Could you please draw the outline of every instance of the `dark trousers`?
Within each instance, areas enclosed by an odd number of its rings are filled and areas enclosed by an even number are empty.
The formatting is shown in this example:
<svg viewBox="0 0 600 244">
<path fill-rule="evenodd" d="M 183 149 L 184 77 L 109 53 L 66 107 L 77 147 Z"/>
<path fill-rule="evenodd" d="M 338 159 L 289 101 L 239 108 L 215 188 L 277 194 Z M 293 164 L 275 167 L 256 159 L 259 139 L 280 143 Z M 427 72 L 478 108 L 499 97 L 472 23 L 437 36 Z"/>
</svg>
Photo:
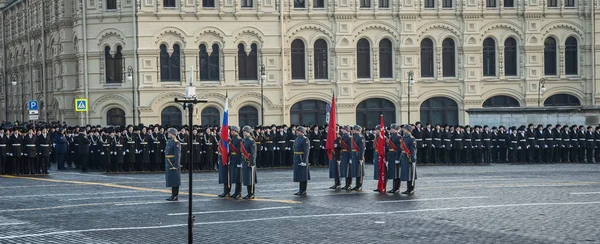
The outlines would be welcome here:
<svg viewBox="0 0 600 244">
<path fill-rule="evenodd" d="M 422 151 L 419 151 L 418 156 L 421 156 L 421 158 L 419 162 L 417 163 L 422 163 L 429 164 L 430 162 L 430 154 L 429 156 L 430 148 L 426 146 L 419 149 Z"/>
<path fill-rule="evenodd" d="M 570 162 L 573 163 L 578 162 L 578 149 L 577 147 L 574 147 L 570 148 L 569 152 Z"/>
<path fill-rule="evenodd" d="M 488 148 L 484 148 L 483 151 L 483 163 L 489 164 L 492 160 L 492 153 L 491 155 L 492 149 Z"/>
<path fill-rule="evenodd" d="M 266 167 L 273 167 L 274 151 L 272 146 L 268 147 L 267 148 L 267 152 L 266 150 L 265 155 L 264 159 Z"/>
<path fill-rule="evenodd" d="M 499 149 L 499 162 L 503 163 L 507 161 L 507 149 L 506 147 L 502 147 L 500 148 Z"/>
<path fill-rule="evenodd" d="M 48 169 L 50 166 L 50 157 L 48 156 L 40 156 L 39 158 L 40 162 L 39 162 L 41 166 L 41 172 L 45 174 L 48 174 Z"/>
<path fill-rule="evenodd" d="M 562 149 L 560 145 L 556 145 L 553 150 L 554 151 L 553 154 L 554 157 L 553 162 L 561 162 L 562 160 L 561 155 Z"/>
<path fill-rule="evenodd" d="M 444 163 L 448 164 L 451 163 L 451 149 L 447 148 L 448 149 L 444 150 Z"/>
<path fill-rule="evenodd" d="M 534 146 L 530 146 L 528 149 L 528 157 L 527 159 L 528 163 L 532 163 L 536 162 L 535 157 L 536 159 L 536 147 Z"/>
<path fill-rule="evenodd" d="M 587 148 L 586 151 L 586 163 L 593 163 L 594 154 L 593 153 L 594 149 L 592 148 Z"/>
<path fill-rule="evenodd" d="M 58 170 L 63 169 L 65 169 L 64 162 L 65 164 L 65 158 L 66 154 L 64 153 L 57 153 L 55 154 L 56 156 L 57 168 Z"/>
<path fill-rule="evenodd" d="M 82 171 L 85 172 L 88 170 L 88 155 L 86 154 L 82 154 L 84 155 L 78 155 L 78 163 L 80 166 Z"/>
<path fill-rule="evenodd" d="M 12 162 L 12 173 L 18 175 L 24 173 L 22 172 L 22 168 L 23 162 L 21 161 L 21 157 L 17 157 L 15 156 L 11 158 Z"/>
<path fill-rule="evenodd" d="M 437 164 L 441 164 L 441 154 L 443 149 L 442 149 L 440 145 L 440 148 L 437 148 L 437 147 L 433 149 L 434 153 L 434 163 Z"/>
<path fill-rule="evenodd" d="M 472 163 L 472 159 L 471 150 L 473 149 L 469 148 L 464 148 L 466 149 L 462 150 L 462 162 L 468 164 Z"/>
<path fill-rule="evenodd" d="M 454 158 L 453 160 L 455 164 L 466 163 L 461 160 L 462 151 L 464 150 L 460 149 L 455 149 L 454 152 Z"/>
<path fill-rule="evenodd" d="M 6 156 L 2 155 L 0 155 L 0 175 L 4 175 L 6 172 L 6 161 L 7 163 L 6 158 L 7 160 Z"/>
<path fill-rule="evenodd" d="M 561 159 L 562 162 L 565 163 L 569 162 L 569 150 L 568 146 L 565 146 L 561 148 L 561 152 L 560 154 L 562 158 Z"/>
</svg>

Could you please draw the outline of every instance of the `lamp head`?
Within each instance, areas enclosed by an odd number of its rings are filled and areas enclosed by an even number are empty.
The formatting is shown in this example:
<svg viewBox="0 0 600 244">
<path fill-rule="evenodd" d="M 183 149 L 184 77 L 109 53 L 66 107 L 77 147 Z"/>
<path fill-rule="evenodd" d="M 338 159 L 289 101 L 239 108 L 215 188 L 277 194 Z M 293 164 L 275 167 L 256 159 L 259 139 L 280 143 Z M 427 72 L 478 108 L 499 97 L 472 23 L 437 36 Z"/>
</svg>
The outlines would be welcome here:
<svg viewBox="0 0 600 244">
<path fill-rule="evenodd" d="M 128 73 L 127 76 L 127 81 L 131 82 L 133 78 L 131 73 Z"/>
<path fill-rule="evenodd" d="M 546 89 L 545 86 L 543 86 L 540 88 L 540 92 L 544 93 Z"/>
</svg>

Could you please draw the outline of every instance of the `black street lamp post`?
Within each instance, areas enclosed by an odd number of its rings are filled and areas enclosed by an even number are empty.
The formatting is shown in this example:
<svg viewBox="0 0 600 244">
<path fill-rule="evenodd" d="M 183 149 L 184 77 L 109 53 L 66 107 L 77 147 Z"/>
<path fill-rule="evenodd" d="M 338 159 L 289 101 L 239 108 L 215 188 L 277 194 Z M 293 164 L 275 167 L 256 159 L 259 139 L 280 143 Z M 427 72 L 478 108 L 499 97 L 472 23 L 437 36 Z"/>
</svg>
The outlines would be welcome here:
<svg viewBox="0 0 600 244">
<path fill-rule="evenodd" d="M 264 83 L 266 79 L 265 68 L 264 63 L 261 67 L 260 71 L 261 71 L 260 81 L 261 89 L 261 123 L 264 124 L 265 124 L 264 115 L 264 98 L 263 83 Z"/>
<path fill-rule="evenodd" d="M 411 88 L 415 81 L 414 80 L 414 73 L 411 69 L 408 73 L 408 84 L 407 88 L 408 104 L 408 123 L 409 125 L 411 121 L 410 118 L 410 112 L 411 114 L 410 105 L 411 101 L 410 100 Z"/>
<path fill-rule="evenodd" d="M 133 72 L 133 68 L 130 64 L 127 69 L 128 70 L 127 75 L 127 79 L 132 85 L 132 117 L 133 125 L 137 124 L 136 123 L 136 114 L 135 109 L 136 111 L 135 104 L 135 84 L 133 76 L 134 70 Z"/>
</svg>

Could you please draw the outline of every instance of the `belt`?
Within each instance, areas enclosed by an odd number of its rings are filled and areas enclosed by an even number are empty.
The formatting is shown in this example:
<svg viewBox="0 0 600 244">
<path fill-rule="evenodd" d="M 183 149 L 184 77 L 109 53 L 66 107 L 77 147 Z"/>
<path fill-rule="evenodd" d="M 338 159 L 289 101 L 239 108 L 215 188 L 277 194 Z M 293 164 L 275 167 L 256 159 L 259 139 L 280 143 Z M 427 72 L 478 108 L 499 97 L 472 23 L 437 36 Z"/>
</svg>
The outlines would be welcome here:
<svg viewBox="0 0 600 244">
<path fill-rule="evenodd" d="M 482 139 L 485 141 L 490 141 L 492 139 Z"/>
<path fill-rule="evenodd" d="M 462 139 L 453 139 L 456 141 L 462 141 Z"/>
<path fill-rule="evenodd" d="M 515 144 L 519 142 L 515 141 L 511 141 L 511 143 L 514 143 Z"/>
<path fill-rule="evenodd" d="M 315 142 L 320 142 L 320 140 L 311 140 Z"/>
<path fill-rule="evenodd" d="M 348 152 L 348 150 L 344 149 L 340 150 L 343 152 Z"/>
<path fill-rule="evenodd" d="M 291 140 L 288 142 L 290 142 L 294 143 L 295 141 L 296 140 Z"/>
<path fill-rule="evenodd" d="M 110 144 L 104 144 L 105 148 L 106 147 L 110 146 Z"/>
<path fill-rule="evenodd" d="M 526 140 L 524 139 L 518 141 L 522 142 L 526 142 Z"/>
<path fill-rule="evenodd" d="M 212 145 L 212 143 L 207 143 L 204 145 Z M 258 142 L 257 143 L 258 145 Z"/>
<path fill-rule="evenodd" d="M 537 140 L 541 141 L 545 141 L 545 138 L 538 138 Z"/>
<path fill-rule="evenodd" d="M 160 141 L 154 141 L 156 142 L 152 142 L 155 144 L 160 144 Z"/>
<path fill-rule="evenodd" d="M 593 139 L 589 139 L 586 141 L 590 142 L 589 141 L 593 142 L 595 140 Z"/>
<path fill-rule="evenodd" d="M 465 139 L 465 141 L 471 141 L 471 139 Z"/>
<path fill-rule="evenodd" d="M 34 147 L 37 145 L 33 144 L 27 144 L 26 147 Z"/>
<path fill-rule="evenodd" d="M 299 155 L 304 154 L 304 152 L 294 152 L 295 155 Z"/>
<path fill-rule="evenodd" d="M 136 142 L 134 141 L 128 141 L 129 144 L 134 144 Z"/>
<path fill-rule="evenodd" d="M 149 143 L 145 142 L 142 142 L 139 144 L 143 145 L 147 145 Z"/>
<path fill-rule="evenodd" d="M 175 158 L 175 155 L 165 155 L 166 158 Z"/>
<path fill-rule="evenodd" d="M 189 143 L 179 143 L 182 145 L 187 145 Z"/>
<path fill-rule="evenodd" d="M 505 139 L 501 139 L 498 141 L 505 141 Z"/>
<path fill-rule="evenodd" d="M 195 142 L 191 144 L 195 145 L 199 145 L 201 143 Z"/>
<path fill-rule="evenodd" d="M 444 139 L 444 141 L 451 141 L 451 139 Z"/>
<path fill-rule="evenodd" d="M 259 145 L 262 143 L 257 141 L 256 144 Z M 211 143 L 210 145 L 212 145 Z"/>
<path fill-rule="evenodd" d="M 430 141 L 433 139 L 431 138 L 427 138 L 424 140 Z"/>
<path fill-rule="evenodd" d="M 553 140 L 553 138 L 546 138 L 546 140 L 551 141 L 549 140 Z"/>
<path fill-rule="evenodd" d="M 578 140 L 585 141 L 585 138 L 581 138 Z"/>
<path fill-rule="evenodd" d="M 276 143 L 286 143 L 286 141 L 279 141 Z"/>
<path fill-rule="evenodd" d="M 267 144 L 272 144 L 274 142 L 272 141 L 266 141 Z"/>
<path fill-rule="evenodd" d="M 555 140 L 559 141 L 563 140 L 561 138 L 556 138 Z"/>
<path fill-rule="evenodd" d="M 79 144 L 75 144 L 75 146 L 79 146 Z M 20 144 L 19 143 L 19 145 L 20 145 Z M 13 144 L 13 146 L 14 146 L 14 145 Z"/>
<path fill-rule="evenodd" d="M 481 139 L 477 139 L 474 141 L 478 142 L 476 141 L 481 141 Z"/>
<path fill-rule="evenodd" d="M 389 152 L 395 152 L 397 150 L 392 149 L 388 149 Z"/>
<path fill-rule="evenodd" d="M 6 147 L 6 144 L 0 144 L 0 147 Z"/>
<path fill-rule="evenodd" d="M 564 139 L 564 141 L 570 141 L 570 139 Z"/>
<path fill-rule="evenodd" d="M 233 152 L 229 154 L 233 155 L 237 155 L 237 153 Z"/>
<path fill-rule="evenodd" d="M 416 141 L 422 141 L 422 139 L 416 139 Z"/>
<path fill-rule="evenodd" d="M 48 147 L 51 145 L 47 144 L 40 144 L 41 147 Z"/>
<path fill-rule="evenodd" d="M 530 137 L 527 139 L 532 140 L 536 139 L 534 138 L 536 137 Z"/>
<path fill-rule="evenodd" d="M 115 146 L 119 147 L 123 147 L 123 145 L 119 144 Z"/>
<path fill-rule="evenodd" d="M 441 138 L 434 138 L 434 140 L 441 141 Z"/>
</svg>

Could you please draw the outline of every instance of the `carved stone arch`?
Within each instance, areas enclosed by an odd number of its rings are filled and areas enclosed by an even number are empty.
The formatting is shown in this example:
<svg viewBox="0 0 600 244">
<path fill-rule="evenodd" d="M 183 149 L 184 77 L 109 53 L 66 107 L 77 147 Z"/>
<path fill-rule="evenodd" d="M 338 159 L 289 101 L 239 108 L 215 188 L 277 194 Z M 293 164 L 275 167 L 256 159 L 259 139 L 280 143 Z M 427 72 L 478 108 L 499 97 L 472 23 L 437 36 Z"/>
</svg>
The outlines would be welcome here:
<svg viewBox="0 0 600 244">
<path fill-rule="evenodd" d="M 285 110 L 289 111 L 293 105 L 301 101 L 306 100 L 317 100 L 329 103 L 331 102 L 331 93 L 329 92 L 312 91 L 308 92 L 299 92 L 288 98 L 287 100 Z"/>
<path fill-rule="evenodd" d="M 444 41 L 449 38 L 453 40 L 455 43 L 455 48 L 459 48 L 458 47 L 461 43 L 459 38 L 458 37 L 448 33 L 447 33 L 440 36 L 439 37 L 439 42 L 437 42 L 438 47 L 442 47 Z"/>
<path fill-rule="evenodd" d="M 95 110 L 97 116 L 99 116 L 104 119 L 103 120 L 105 123 L 107 119 L 106 116 L 109 110 L 116 108 L 123 110 L 124 111 L 126 120 L 127 120 L 127 115 L 131 115 L 131 108 L 127 109 L 128 108 L 123 105 L 124 104 L 112 102 L 104 105 L 98 110 Z"/>
<path fill-rule="evenodd" d="M 505 41 L 509 38 L 513 38 L 516 42 L 517 43 L 517 47 L 521 46 L 522 40 L 519 36 L 513 33 L 510 33 L 508 32 L 503 35 L 499 37 L 500 41 L 499 46 L 504 46 Z"/>
<path fill-rule="evenodd" d="M 570 30 L 570 31 L 574 32 L 581 37 L 585 36 L 583 29 L 581 26 L 571 21 L 561 20 L 557 20 L 559 21 L 554 21 L 542 27 L 541 32 L 544 37 L 545 37 L 555 29 L 559 28 L 566 29 Z M 561 41 L 559 42 L 565 41 L 561 39 L 557 39 L 557 41 Z"/>
<path fill-rule="evenodd" d="M 198 48 L 203 42 L 208 48 L 212 47 L 212 45 L 216 43 L 219 47 L 219 48 L 223 49 L 225 45 L 225 39 L 226 35 L 225 34 L 221 29 L 214 27 L 206 27 L 201 29 L 194 34 L 195 38 L 194 42 Z"/>
<path fill-rule="evenodd" d="M 561 94 L 565 94 L 572 95 L 578 98 L 582 106 L 586 104 L 585 95 L 580 89 L 576 87 L 564 86 L 559 86 L 557 87 L 553 87 L 549 89 L 548 89 L 541 95 L 543 96 L 542 103 L 548 98 L 554 95 Z"/>
<path fill-rule="evenodd" d="M 99 33 L 96 39 L 98 40 L 98 51 L 103 52 L 105 46 L 109 46 L 111 48 L 111 52 L 116 49 L 118 45 L 125 46 L 125 35 L 119 30 L 112 28 L 108 28 L 110 29 L 106 29 Z"/>
<path fill-rule="evenodd" d="M 539 41 L 537 37 L 536 36 L 532 36 L 528 41 L 528 43 L 533 44 L 537 44 Z"/>
<path fill-rule="evenodd" d="M 501 21 L 503 22 L 493 22 L 482 27 L 481 30 L 481 36 L 488 35 L 494 29 L 511 30 L 502 32 L 502 36 L 511 32 L 515 33 L 518 37 L 517 41 L 518 40 L 522 40 L 524 35 L 522 29 L 516 25 L 510 22 L 506 21 Z"/>
<path fill-rule="evenodd" d="M 513 98 L 518 101 L 520 106 L 524 106 L 525 102 L 525 98 L 522 93 L 518 90 L 507 88 L 495 88 L 487 91 L 482 94 L 481 95 L 481 99 L 482 103 L 491 98 L 497 96 L 507 96 Z"/>
<path fill-rule="evenodd" d="M 356 43 L 359 39 L 363 37 L 365 32 L 371 29 L 378 29 L 389 34 L 390 35 L 394 37 L 394 41 L 395 43 L 398 39 L 399 35 L 395 27 L 388 24 L 384 22 L 371 22 L 364 24 L 357 27 L 354 31 L 353 35 L 354 39 L 354 43 Z"/>
<path fill-rule="evenodd" d="M 500 42 L 499 38 L 495 36 L 490 34 L 485 34 L 487 35 L 482 35 L 480 40 L 479 41 L 479 45 L 482 46 L 485 39 L 486 40 L 488 38 L 492 38 L 494 40 L 496 48 L 498 48 L 498 47 L 500 43 Z"/>
<path fill-rule="evenodd" d="M 293 38 L 288 44 L 288 46 L 291 46 L 291 43 L 296 40 L 301 40 L 303 43 L 306 50 L 310 45 L 309 39 L 305 38 L 307 37 L 301 36 L 297 36 Z"/>
<path fill-rule="evenodd" d="M 432 89 L 424 92 L 419 95 L 418 99 L 420 102 L 418 105 L 419 109 L 421 107 L 422 103 L 431 98 L 436 97 L 445 97 L 450 99 L 457 103 L 459 110 L 464 109 L 464 104 L 463 102 L 464 98 L 458 93 L 449 89 Z"/>
<path fill-rule="evenodd" d="M 428 38 L 429 39 L 433 42 L 433 46 L 434 48 L 438 46 L 438 44 L 439 42 L 441 46 L 441 42 L 437 40 L 437 38 L 431 35 L 427 34 L 421 38 L 417 39 L 420 40 L 416 44 L 420 47 L 423 40 Z"/>
<path fill-rule="evenodd" d="M 255 102 L 260 104 L 261 100 L 261 94 L 257 92 L 253 92 L 247 91 L 246 92 L 242 92 L 238 93 L 231 98 L 231 105 L 240 104 L 244 104 L 251 101 Z M 270 98 L 269 98 L 265 96 L 264 99 L 264 104 L 265 104 L 267 108 L 274 108 L 274 105 Z M 241 105 L 237 105 L 238 109 L 242 107 Z"/>
<path fill-rule="evenodd" d="M 103 108 L 109 104 L 117 103 L 122 105 L 127 108 L 132 106 L 130 105 L 133 103 L 129 99 L 122 95 L 118 94 L 108 94 L 102 96 L 94 101 L 94 103 L 90 106 L 91 110 L 97 112 L 102 110 L 102 108 Z M 127 114 L 128 110 L 129 109 L 125 109 L 124 110 Z"/>
<path fill-rule="evenodd" d="M 462 43 L 462 35 L 459 27 L 449 22 L 439 22 L 430 24 L 423 26 L 417 30 L 418 35 L 417 36 L 417 42 L 420 43 L 420 42 L 424 37 L 425 36 L 430 35 L 431 30 L 437 29 L 441 29 L 447 31 L 449 31 L 457 37 L 458 37 L 461 43 Z"/>
<path fill-rule="evenodd" d="M 384 32 L 382 32 L 374 38 L 374 44 L 372 48 L 377 48 L 379 47 L 379 43 L 384 39 L 389 39 L 392 44 L 392 49 L 395 50 L 399 47 L 398 43 L 396 38 L 388 33 Z"/>
<path fill-rule="evenodd" d="M 313 47 L 315 42 L 320 39 L 323 39 L 327 44 L 328 49 L 335 47 L 333 39 L 329 39 L 329 37 L 328 36 L 321 33 L 314 33 L 311 37 L 310 35 L 309 42 L 310 48 L 312 48 Z"/>
<path fill-rule="evenodd" d="M 179 44 L 182 50 L 186 48 L 186 38 L 188 35 L 181 29 L 173 26 L 169 26 L 161 29 L 154 34 L 156 47 L 159 48 L 161 44 L 168 43 L 168 50 L 172 50 L 174 44 Z"/>
<path fill-rule="evenodd" d="M 210 101 L 214 101 L 219 102 L 224 104 L 225 102 L 226 96 L 220 93 L 214 92 L 203 92 L 198 95 L 198 98 L 208 99 Z"/>
<path fill-rule="evenodd" d="M 294 26 L 289 29 L 286 35 L 287 37 L 287 43 L 289 44 L 296 38 L 298 33 L 307 30 L 315 32 L 314 36 L 317 33 L 319 33 L 326 36 L 330 40 L 334 40 L 334 38 L 333 31 L 327 26 L 318 22 L 307 22 L 309 23 L 303 22 L 305 23 L 298 24 Z M 316 39 L 311 41 L 311 43 L 315 41 Z M 333 45 L 333 42 L 328 44 Z"/>
<path fill-rule="evenodd" d="M 393 103 L 396 107 L 396 109 L 400 108 L 400 102 L 401 98 L 398 95 L 398 94 L 394 92 L 396 90 L 371 90 L 373 91 L 368 91 L 360 94 L 354 97 L 353 101 L 355 105 L 354 109 L 356 109 L 356 106 L 363 101 L 368 99 L 377 98 L 382 98 L 388 100 Z"/>
<path fill-rule="evenodd" d="M 238 29 L 233 32 L 234 42 L 237 45 L 242 40 L 246 40 L 246 42 L 251 43 L 249 44 L 256 43 L 260 48 L 264 44 L 264 40 L 263 39 L 265 35 L 262 31 L 255 27 L 247 26 Z"/>
<path fill-rule="evenodd" d="M 360 36 L 356 38 L 355 39 L 353 43 L 353 48 L 356 48 L 357 44 L 359 40 L 364 39 L 368 41 L 371 49 L 373 48 L 375 44 L 375 40 L 371 37 L 364 35 L 366 36 Z"/>
<path fill-rule="evenodd" d="M 155 112 L 159 112 L 160 113 L 164 107 L 168 104 L 176 104 L 173 102 L 175 98 L 184 98 L 185 94 L 177 92 L 164 92 L 155 97 L 150 103 L 150 109 Z"/>
</svg>

